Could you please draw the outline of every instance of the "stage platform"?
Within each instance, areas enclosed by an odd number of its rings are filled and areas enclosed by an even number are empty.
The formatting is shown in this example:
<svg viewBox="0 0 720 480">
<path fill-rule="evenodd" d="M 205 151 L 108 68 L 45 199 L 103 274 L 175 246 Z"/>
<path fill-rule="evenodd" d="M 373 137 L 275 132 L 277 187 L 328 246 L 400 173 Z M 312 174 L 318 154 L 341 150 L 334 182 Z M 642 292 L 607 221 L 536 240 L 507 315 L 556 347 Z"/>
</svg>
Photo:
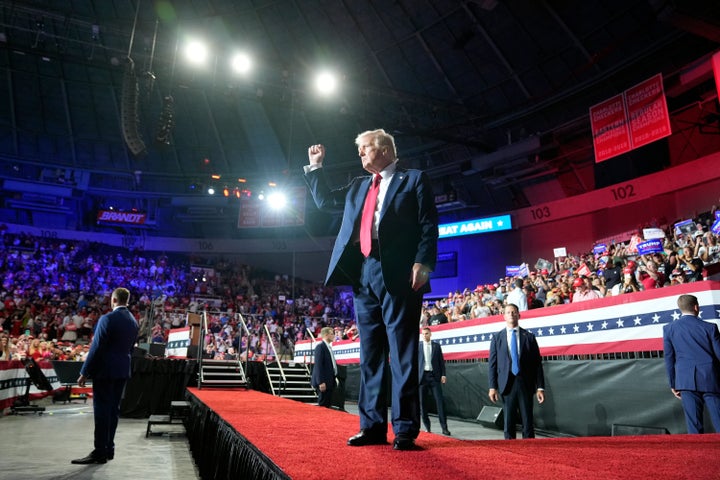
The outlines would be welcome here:
<svg viewBox="0 0 720 480">
<path fill-rule="evenodd" d="M 418 479 L 455 478 L 510 479 L 518 478 L 549 479 L 679 479 L 715 479 L 720 465 L 720 435 L 653 435 L 616 437 L 542 438 L 531 440 L 464 440 L 422 431 L 417 439 L 418 451 L 395 452 L 390 445 L 362 447 L 348 447 L 345 440 L 358 431 L 358 417 L 349 413 L 297 402 L 250 390 L 216 390 L 189 388 L 185 397 L 192 405 L 187 429 L 191 449 L 202 479 L 252 478 L 257 479 L 366 479 L 411 478 Z"/>
</svg>

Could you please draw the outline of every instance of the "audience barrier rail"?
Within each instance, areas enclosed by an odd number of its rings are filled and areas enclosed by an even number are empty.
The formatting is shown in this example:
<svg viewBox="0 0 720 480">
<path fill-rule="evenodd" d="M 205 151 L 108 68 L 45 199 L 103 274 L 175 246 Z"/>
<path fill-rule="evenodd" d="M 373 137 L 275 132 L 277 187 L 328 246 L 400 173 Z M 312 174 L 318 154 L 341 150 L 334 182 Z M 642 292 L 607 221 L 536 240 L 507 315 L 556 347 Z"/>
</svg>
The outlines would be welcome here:
<svg viewBox="0 0 720 480">
<path fill-rule="evenodd" d="M 658 351 L 663 349 L 663 326 L 680 317 L 680 312 L 677 307 L 677 298 L 683 294 L 691 294 L 697 297 L 701 306 L 701 319 L 719 323 L 720 313 L 720 281 L 704 281 L 576 303 L 543 308 L 521 312 L 520 326 L 532 332 L 536 337 L 543 356 L 608 354 L 625 352 Z M 455 322 L 432 327 L 433 339 L 441 344 L 445 360 L 463 360 L 484 359 L 489 356 L 490 341 L 494 335 L 506 326 L 501 314 L 490 317 Z M 354 341 L 337 341 L 332 344 L 338 364 L 359 364 L 360 340 Z M 294 362 L 311 363 L 313 341 L 296 341 Z"/>
</svg>

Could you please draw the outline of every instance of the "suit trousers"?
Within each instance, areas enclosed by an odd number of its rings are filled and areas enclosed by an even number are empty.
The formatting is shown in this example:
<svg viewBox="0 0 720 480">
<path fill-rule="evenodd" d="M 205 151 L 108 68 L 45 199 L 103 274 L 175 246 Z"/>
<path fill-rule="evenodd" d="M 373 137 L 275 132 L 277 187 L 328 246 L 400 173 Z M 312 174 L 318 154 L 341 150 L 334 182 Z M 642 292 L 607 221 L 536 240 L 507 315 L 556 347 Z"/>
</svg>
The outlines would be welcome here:
<svg viewBox="0 0 720 480">
<path fill-rule="evenodd" d="M 116 431 L 120 413 L 120 406 L 127 379 L 101 379 L 93 379 L 93 395 L 94 427 L 94 454 L 98 456 L 106 456 L 109 454 L 114 454 L 114 438 Z"/>
<path fill-rule="evenodd" d="M 425 398 L 428 390 L 432 391 L 433 396 L 435 399 L 438 415 L 438 419 L 442 429 L 447 430 L 447 421 L 444 409 L 444 400 L 441 382 L 436 380 L 432 372 L 424 372 L 422 380 L 420 382 L 420 391 L 419 395 L 421 416 L 424 425 L 429 432 L 430 428 L 430 421 L 425 402 Z"/>
<path fill-rule="evenodd" d="M 522 423 L 522 430 L 523 438 L 534 438 L 533 411 L 533 398 L 534 392 L 532 388 L 528 387 L 521 375 L 515 376 L 511 374 L 510 383 L 506 388 L 506 393 L 502 393 L 504 416 L 504 439 L 516 439 L 517 410 L 519 410 Z"/>
<path fill-rule="evenodd" d="M 317 391 L 318 395 L 318 405 L 328 408 L 332 408 L 332 400 L 334 389 L 334 385 L 328 385 L 326 382 L 326 390 L 323 392 L 318 389 Z"/>
<path fill-rule="evenodd" d="M 715 432 L 720 433 L 720 394 L 714 393 L 707 393 L 685 390 L 681 391 L 681 399 L 685 415 L 688 433 L 694 434 L 697 433 L 704 433 L 703 416 L 704 406 L 708 406 L 707 407 Z"/>
<path fill-rule="evenodd" d="M 360 387 L 358 403 L 361 429 L 387 430 L 387 380 L 388 362 L 392 383 L 391 418 L 394 434 L 416 438 L 420 427 L 418 379 L 418 321 L 421 313 L 422 295 L 410 288 L 410 271 L 408 271 L 408 288 L 402 295 L 391 295 L 384 284 L 379 258 L 374 252 L 362 263 L 360 285 L 354 288 L 354 303 L 361 342 L 360 361 Z"/>
</svg>

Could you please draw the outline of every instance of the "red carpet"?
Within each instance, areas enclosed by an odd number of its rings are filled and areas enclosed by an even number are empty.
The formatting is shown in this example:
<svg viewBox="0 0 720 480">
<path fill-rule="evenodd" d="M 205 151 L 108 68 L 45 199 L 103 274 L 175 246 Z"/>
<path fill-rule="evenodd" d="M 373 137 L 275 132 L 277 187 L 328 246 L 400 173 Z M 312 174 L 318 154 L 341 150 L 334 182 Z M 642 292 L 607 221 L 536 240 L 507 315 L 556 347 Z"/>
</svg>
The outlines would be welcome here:
<svg viewBox="0 0 720 480">
<path fill-rule="evenodd" d="M 437 479 L 441 478 L 460 479 L 470 478 L 499 479 L 529 478 L 534 480 L 579 479 L 720 479 L 720 434 L 566 438 L 506 441 L 465 441 L 422 432 L 416 442 L 424 450 L 408 452 L 393 451 L 391 446 L 347 447 L 345 441 L 359 430 L 359 421 L 355 415 L 275 397 L 255 391 L 237 391 L 199 390 L 192 388 L 188 391 L 207 406 L 268 457 L 292 479 L 386 479 L 390 478 Z"/>
</svg>

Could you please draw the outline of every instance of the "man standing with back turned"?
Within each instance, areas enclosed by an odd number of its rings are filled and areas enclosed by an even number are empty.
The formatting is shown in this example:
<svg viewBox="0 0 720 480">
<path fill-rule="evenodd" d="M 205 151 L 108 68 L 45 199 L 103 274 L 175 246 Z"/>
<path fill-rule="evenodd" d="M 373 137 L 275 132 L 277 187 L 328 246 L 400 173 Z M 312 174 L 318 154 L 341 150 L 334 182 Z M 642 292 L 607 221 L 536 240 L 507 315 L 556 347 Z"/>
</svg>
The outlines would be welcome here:
<svg viewBox="0 0 720 480">
<path fill-rule="evenodd" d="M 694 295 L 681 295 L 678 299 L 677 303 L 682 315 L 679 319 L 664 326 L 664 355 L 667 373 L 672 393 L 682 401 L 688 433 L 704 433 L 703 420 L 703 409 L 706 405 L 715 431 L 720 433 L 720 335 L 717 325 L 699 319 L 699 303 Z"/>
<path fill-rule="evenodd" d="M 361 431 L 346 442 L 351 446 L 387 444 L 387 402 L 386 381 L 388 362 L 392 381 L 392 424 L 395 437 L 392 447 L 397 450 L 411 450 L 416 448 L 414 441 L 419 434 L 418 355 L 418 325 L 421 314 L 423 294 L 430 291 L 428 278 L 435 265 L 437 253 L 438 217 L 429 177 L 419 170 L 406 170 L 398 167 L 394 139 L 384 129 L 363 132 L 355 140 L 363 168 L 373 176 L 356 177 L 346 186 L 333 190 L 329 188 L 322 166 L 325 155 L 324 145 L 313 145 L 308 148 L 309 165 L 305 167 L 305 178 L 318 209 L 343 213 L 342 223 L 332 252 L 326 285 L 352 285 L 361 348 L 360 357 L 361 382 L 358 402 Z"/>
<path fill-rule="evenodd" d="M 121 400 L 125 385 L 131 373 L 131 356 L 138 332 L 138 323 L 127 307 L 130 294 L 126 288 L 118 288 L 113 291 L 111 298 L 112 312 L 101 316 L 97 324 L 91 346 L 78 378 L 78 386 L 84 387 L 87 379 L 92 378 L 94 422 L 94 450 L 84 458 L 72 460 L 72 464 L 103 464 L 114 458 L 114 438 L 119 418 Z"/>
</svg>

